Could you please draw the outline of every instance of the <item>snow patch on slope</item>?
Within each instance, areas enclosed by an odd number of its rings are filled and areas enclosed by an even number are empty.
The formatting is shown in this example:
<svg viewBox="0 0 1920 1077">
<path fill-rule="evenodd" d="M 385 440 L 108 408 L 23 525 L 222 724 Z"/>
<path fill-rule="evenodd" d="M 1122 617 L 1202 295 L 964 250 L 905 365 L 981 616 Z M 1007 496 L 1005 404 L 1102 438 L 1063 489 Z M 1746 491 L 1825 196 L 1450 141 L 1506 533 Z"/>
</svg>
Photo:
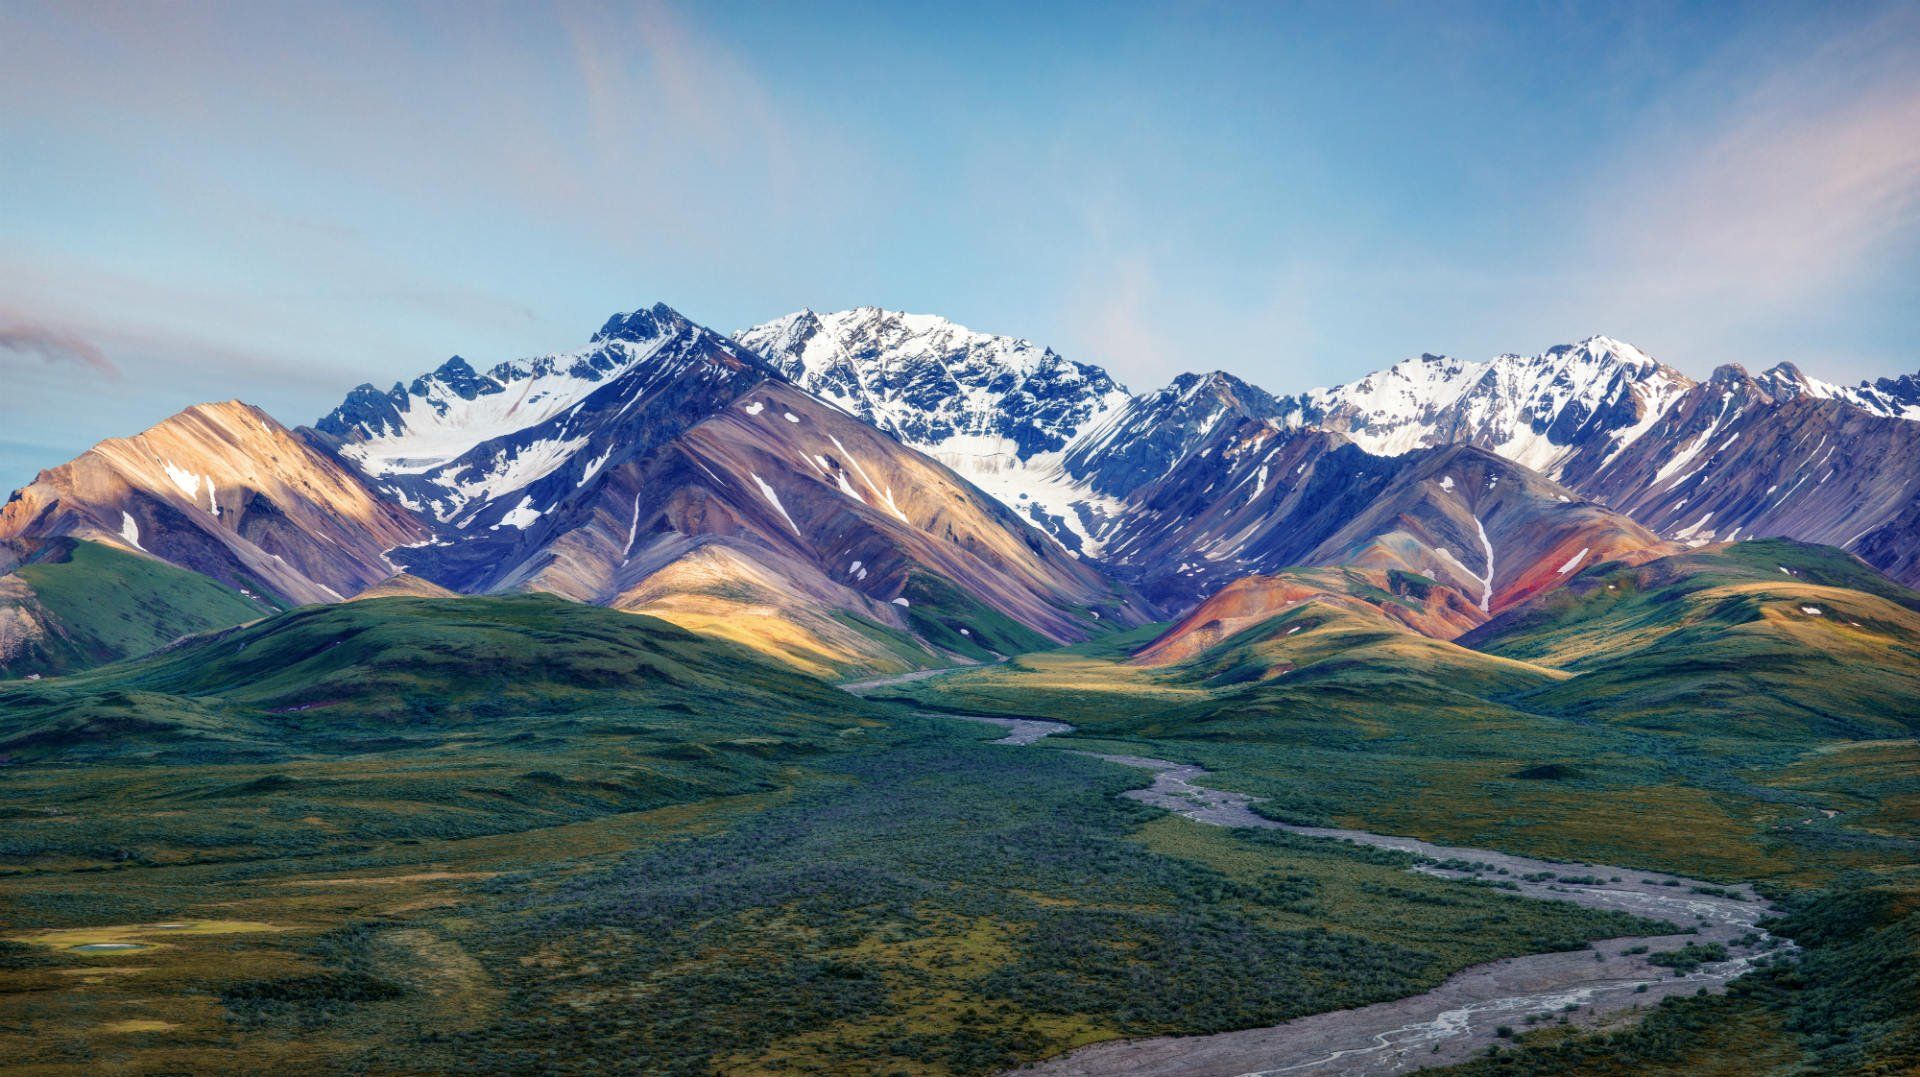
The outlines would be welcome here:
<svg viewBox="0 0 1920 1077">
<path fill-rule="evenodd" d="M 489 530 L 498 530 L 503 527 L 524 529 L 544 515 L 544 511 L 532 508 L 532 495 L 527 495 L 497 523 L 491 526 Z"/>
<path fill-rule="evenodd" d="M 1482 579 L 1483 589 L 1480 605 L 1481 612 L 1490 612 L 1490 603 L 1493 591 L 1494 567 L 1494 551 L 1486 530 L 1477 514 L 1474 519 L 1478 533 L 1485 555 L 1486 572 Z"/>
<path fill-rule="evenodd" d="M 372 477 L 423 473 L 450 462 L 479 444 L 532 428 L 579 404 L 585 397 L 649 358 L 674 337 L 668 334 L 646 341 L 608 340 L 576 350 L 495 365 L 484 377 L 488 390 L 467 399 L 442 377 L 423 378 L 415 383 L 422 393 L 411 397 L 409 409 L 401 413 L 399 429 L 378 432 L 369 438 L 343 446 L 339 451 Z M 598 372 L 582 360 L 604 351 L 613 361 L 610 369 Z"/>
<path fill-rule="evenodd" d="M 163 461 L 164 471 L 173 484 L 190 500 L 197 500 L 201 480 L 201 476 L 178 466 L 170 460 Z"/>
<path fill-rule="evenodd" d="M 768 502 L 775 508 L 797 536 L 801 534 L 800 529 L 785 509 L 776 493 L 770 485 L 756 473 L 750 473 L 750 476 Z"/>
</svg>

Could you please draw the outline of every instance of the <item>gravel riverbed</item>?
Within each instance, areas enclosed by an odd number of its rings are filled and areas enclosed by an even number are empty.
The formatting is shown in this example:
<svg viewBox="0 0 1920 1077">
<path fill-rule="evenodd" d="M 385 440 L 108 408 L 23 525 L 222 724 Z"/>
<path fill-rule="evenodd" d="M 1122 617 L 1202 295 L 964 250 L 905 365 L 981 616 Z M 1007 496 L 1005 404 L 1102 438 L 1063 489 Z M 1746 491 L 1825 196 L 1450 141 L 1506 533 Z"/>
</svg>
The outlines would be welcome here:
<svg viewBox="0 0 1920 1077">
<path fill-rule="evenodd" d="M 1018 1071 L 1024 1074 L 1231 1077 L 1278 1074 L 1391 1074 L 1462 1061 L 1501 1041 L 1500 1028 L 1523 1029 L 1529 1017 L 1592 1026 L 1618 1020 L 1667 996 L 1721 989 L 1764 957 L 1791 948 L 1757 926 L 1773 909 L 1746 886 L 1725 887 L 1675 875 L 1599 864 L 1557 862 L 1350 829 L 1298 826 L 1267 819 L 1252 810 L 1253 797 L 1200 785 L 1205 769 L 1147 757 L 1086 753 L 1153 774 L 1151 786 L 1121 794 L 1207 825 L 1265 828 L 1407 852 L 1423 858 L 1412 870 L 1448 878 L 1494 882 L 1522 896 L 1619 910 L 1675 924 L 1677 934 L 1597 940 L 1590 950 L 1526 955 L 1467 968 L 1424 994 L 1347 1010 L 1316 1014 L 1269 1027 L 1200 1036 L 1151 1038 L 1102 1042 Z M 1023 747 L 1072 728 L 1065 723 L 1025 719 L 968 717 L 1007 730 L 999 744 Z M 1690 943 L 1722 945 L 1729 956 L 1682 973 L 1647 959 Z"/>
</svg>

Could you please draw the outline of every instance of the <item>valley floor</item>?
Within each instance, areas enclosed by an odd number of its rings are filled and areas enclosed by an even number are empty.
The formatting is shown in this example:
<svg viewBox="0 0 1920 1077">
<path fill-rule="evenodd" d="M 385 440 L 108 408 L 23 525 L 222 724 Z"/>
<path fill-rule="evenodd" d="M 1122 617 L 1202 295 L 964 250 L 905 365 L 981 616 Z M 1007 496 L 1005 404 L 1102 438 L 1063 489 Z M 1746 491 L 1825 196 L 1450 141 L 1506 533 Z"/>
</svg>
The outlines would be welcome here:
<svg viewBox="0 0 1920 1077">
<path fill-rule="evenodd" d="M 1043 1072 L 1393 1072 L 1450 1064 L 1472 1073 L 1908 1073 L 1920 1064 L 1920 844 L 1920 753 L 1913 740 L 1737 736 L 1704 715 L 1696 729 L 1649 729 L 1626 722 L 1557 719 L 1493 704 L 1461 708 L 1437 682 L 1350 664 L 1308 682 L 1284 677 L 1208 686 L 1189 674 L 1125 662 L 1138 640 L 1116 640 L 1014 659 L 1011 664 L 902 687 L 897 697 L 953 715 L 1002 724 L 1013 742 L 1095 754 L 1150 769 L 1154 784 L 1126 794 L 1202 822 L 1360 841 L 1428 855 L 1456 867 L 1545 857 L 1538 883 L 1562 897 L 1640 889 L 1659 895 L 1669 873 L 1706 876 L 1680 884 L 1678 898 L 1720 903 L 1757 888 L 1775 908 L 1758 926 L 1787 944 L 1720 993 L 1668 992 L 1597 1005 L 1569 991 L 1570 1012 L 1483 1021 L 1472 1036 L 1479 1004 L 1505 1005 L 1497 982 L 1291 1021 L 1271 1029 L 1098 1045 L 1042 1065 Z M 1722 958 L 1698 938 L 1692 956 Z M 1430 1058 L 1398 1053 L 1415 1041 Z"/>
<path fill-rule="evenodd" d="M 1665 999 L 1718 988 L 1788 952 L 1758 924 L 1777 912 L 1746 888 L 1730 889 L 1680 877 L 1595 864 L 1548 861 L 1344 829 L 1293 826 L 1258 815 L 1247 796 L 1207 788 L 1204 769 L 1138 756 L 1100 755 L 1105 760 L 1150 771 L 1153 784 L 1121 794 L 1206 825 L 1274 830 L 1407 853 L 1419 859 L 1409 869 L 1437 877 L 1477 881 L 1538 899 L 1629 912 L 1672 925 L 1674 933 L 1598 940 L 1585 952 L 1552 952 L 1505 959 L 1466 969 L 1430 992 L 1373 1005 L 1299 1018 L 1277 1026 L 1190 1037 L 1167 1037 L 1099 1043 L 1031 1068 L 1036 1073 L 1085 1076 L 1187 1077 L 1298 1073 L 1392 1073 L 1462 1061 L 1512 1035 L 1512 1022 L 1600 1025 Z M 1072 729 L 1062 722 L 977 717 L 1008 730 L 998 744 L 1023 747 Z M 1678 952 L 1708 954 L 1712 959 L 1668 964 Z"/>
<path fill-rule="evenodd" d="M 595 722 L 496 717 L 490 736 L 308 759 L 137 766 L 14 765 L 1 783 L 0 1068 L 35 1073 L 262 1072 L 988 1073 L 1044 1062 L 1055 1072 L 1194 1072 L 1164 1045 L 1200 1045 L 1226 1070 L 1282 1069 L 1345 1050 L 1395 1069 L 1454 1062 L 1482 1072 L 1898 1072 L 1916 1043 L 1912 1014 L 1920 884 L 1912 874 L 1905 742 L 1773 755 L 1733 777 L 1686 758 L 1632 786 L 1511 780 L 1497 807 L 1527 825 L 1492 828 L 1467 806 L 1487 779 L 1540 761 L 1493 755 L 1481 729 L 1439 734 L 1384 711 L 1347 736 L 1318 721 L 1295 743 L 1228 733 L 1219 721 L 1150 728 L 1156 709 L 1205 702 L 1210 693 L 1156 682 L 1113 660 L 1117 641 L 945 676 L 867 685 L 870 696 L 911 696 L 911 706 L 843 697 L 847 714 L 807 725 L 761 710 L 711 717 L 678 702 Z M 1692 995 L 1768 948 L 1768 931 L 1793 941 L 1797 959 L 1749 973 L 1723 995 Z M 1367 1040 L 1409 1033 L 1425 1058 L 1369 1051 Z M 1764 923 L 1743 879 L 1757 879 L 1785 917 Z M 1001 729 L 922 712 L 927 705 L 1003 718 Z M 1462 851 L 1356 837 L 1361 830 L 1475 847 Z M 1698 934 L 1675 935 L 1673 900 L 1686 904 Z M 1591 817 L 1567 807 L 1573 793 L 1591 793 Z M 1399 789 L 1378 778 L 1409 759 Z M 1805 802 L 1845 805 L 1830 819 Z"/>
<path fill-rule="evenodd" d="M 902 715 L 869 746 L 792 770 L 786 788 L 499 834 L 402 840 L 358 852 L 16 871 L 0 879 L 10 932 L 0 956 L 0 1052 L 17 1068 L 42 1072 L 328 1070 L 516 1070 L 989 1072 L 1118 1035 L 1209 1033 L 1420 993 L 1464 967 L 1543 949 L 1581 950 L 1588 939 L 1647 932 L 1644 919 L 1526 900 L 1486 886 L 1408 874 L 1409 857 L 1304 839 L 1201 828 L 1117 795 L 1141 784 L 1134 769 L 1059 751 L 1010 755 L 961 723 Z M 89 802 L 125 789 L 64 796 L 57 809 L 83 829 Z M 13 801 L 13 814 L 55 808 Z"/>
</svg>

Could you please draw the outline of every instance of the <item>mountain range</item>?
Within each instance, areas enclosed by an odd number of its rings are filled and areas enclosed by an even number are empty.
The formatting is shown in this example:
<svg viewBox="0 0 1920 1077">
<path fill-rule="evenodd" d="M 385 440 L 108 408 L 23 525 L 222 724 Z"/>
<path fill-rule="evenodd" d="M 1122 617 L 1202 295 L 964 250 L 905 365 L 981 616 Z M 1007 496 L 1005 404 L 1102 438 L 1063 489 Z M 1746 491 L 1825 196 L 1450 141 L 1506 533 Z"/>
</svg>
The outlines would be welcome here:
<svg viewBox="0 0 1920 1077">
<path fill-rule="evenodd" d="M 1127 397 L 1110 375 L 1029 342 L 975 333 L 934 318 L 864 309 L 826 315 L 805 311 L 737 334 L 795 379 L 975 480 L 1076 552 L 1189 602 L 1222 576 L 1264 567 L 1256 556 L 1203 574 L 1200 562 L 1219 563 L 1221 534 L 1189 526 L 1201 514 L 1228 515 L 1192 468 L 1257 434 L 1246 422 L 1278 431 L 1334 434 L 1372 456 L 1394 460 L 1445 446 L 1473 446 L 1547 477 L 1569 495 L 1628 518 L 1662 539 L 1681 543 L 1778 536 L 1843 546 L 1909 583 L 1920 570 L 1911 560 L 1920 472 L 1911 466 L 1920 419 L 1920 377 L 1912 375 L 1844 388 L 1808 377 L 1788 363 L 1755 375 L 1730 365 L 1699 382 L 1627 343 L 1599 336 L 1530 356 L 1504 355 L 1479 363 L 1425 354 L 1345 385 L 1279 397 L 1225 372 L 1182 375 L 1164 389 Z M 1822 477 L 1839 453 L 1848 474 Z M 1205 575 L 1201 588 L 1182 587 L 1175 578 Z M 988 377 L 981 372 L 989 356 L 1006 357 Z M 1167 515 L 1174 489 L 1190 502 Z M 1246 491 L 1265 487 L 1256 464 Z M 938 424 L 917 417 L 944 408 Z"/>
<path fill-rule="evenodd" d="M 1702 382 L 1610 337 L 1479 362 L 1423 354 L 1346 385 L 1280 396 L 1221 371 L 1181 375 L 1163 389 L 1133 395 L 1106 371 L 1027 340 L 973 331 L 938 317 L 870 308 L 796 313 L 728 336 L 657 305 L 614 315 L 579 348 L 477 369 L 460 356 L 389 390 L 363 384 L 311 426 L 290 429 L 240 401 L 195 406 L 135 437 L 111 440 L 39 476 L 0 508 L 0 535 L 23 565 L 47 542 L 104 548 L 212 581 L 238 602 L 224 617 L 375 593 L 551 593 L 575 601 L 653 615 L 750 646 L 817 675 L 897 671 L 1000 656 L 1186 614 L 1214 594 L 1228 595 L 1242 616 L 1311 594 L 1353 601 L 1356 587 L 1402 596 L 1397 618 L 1429 636 L 1457 637 L 1599 565 L 1640 565 L 1704 544 L 1779 537 L 1840 547 L 1906 584 L 1920 579 L 1920 375 L 1836 387 L 1782 364 L 1756 375 L 1725 365 Z M 0 667 L 14 673 L 70 668 L 25 643 L 60 633 L 12 570 L 0 598 L 10 633 Z M 85 648 L 97 660 L 141 653 L 164 628 Z M 180 601 L 200 611 L 177 622 L 181 632 L 206 629 L 204 603 Z"/>
<path fill-rule="evenodd" d="M 1498 1043 L 1477 1072 L 1695 1072 L 1736 1057 L 1773 1072 L 1904 1072 L 1918 1045 L 1912 965 L 1920 631 L 1911 378 L 1839 389 L 1786 367 L 1692 378 L 1609 338 L 1476 363 L 1422 355 L 1349 385 L 1283 396 L 1214 370 L 1142 394 L 1038 344 L 875 308 L 795 315 L 728 336 L 659 305 L 614 315 L 577 348 L 481 368 L 458 356 L 389 389 L 363 384 L 310 426 L 287 426 L 244 402 L 203 404 L 42 473 L 0 508 L 0 774 L 9 868 L 0 951 L 0 1044 L 30 1067 L 214 1072 L 586 1070 L 1004 1073 L 1096 1041 L 1147 1036 L 1177 1052 L 1166 1073 L 1273 1069 L 1270 1049 L 1210 1070 L 1214 1042 L 1336 1017 L 1361 1055 L 1420 1015 L 1482 1008 L 1441 1063 Z M 1739 915 L 1691 935 L 1702 908 Z"/>
</svg>

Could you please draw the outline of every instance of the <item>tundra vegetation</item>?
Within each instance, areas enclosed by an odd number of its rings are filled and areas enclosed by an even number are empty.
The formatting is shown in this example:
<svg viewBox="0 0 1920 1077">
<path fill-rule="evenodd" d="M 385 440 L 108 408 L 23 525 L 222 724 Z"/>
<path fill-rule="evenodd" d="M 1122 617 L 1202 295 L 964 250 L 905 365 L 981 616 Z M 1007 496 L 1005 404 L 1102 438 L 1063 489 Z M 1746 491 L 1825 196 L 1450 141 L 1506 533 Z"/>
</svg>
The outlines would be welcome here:
<svg viewBox="0 0 1920 1077">
<path fill-rule="evenodd" d="M 1751 973 L 1726 994 L 1668 1001 L 1594 1034 L 1558 1024 L 1526 1031 L 1469 1070 L 1489 1073 L 1912 1072 L 1920 1060 L 1920 742 L 1920 653 L 1913 618 L 1920 596 L 1825 548 L 1771 540 L 1689 553 L 1644 566 L 1594 565 L 1565 590 L 1467 638 L 1479 651 L 1420 640 L 1338 608 L 1307 603 L 1176 666 L 1151 668 L 1128 659 L 1145 639 L 1117 637 L 896 689 L 892 695 L 925 711 L 1060 718 L 1076 729 L 1043 745 L 1160 757 L 1209 767 L 1209 784 L 1260 796 L 1255 809 L 1288 822 L 1349 827 L 1552 858 L 1668 870 L 1727 883 L 1753 882 L 1786 913 L 1771 929 L 1802 946 L 1800 959 Z M 1703 946 L 1656 958 L 1676 969 L 1714 956 Z"/>
<path fill-rule="evenodd" d="M 985 1073 L 1113 1036 L 1215 1032 L 1418 993 L 1473 963 L 1668 927 L 1409 871 L 1403 855 L 1290 835 L 1205 827 L 1118 796 L 1148 776 L 1071 750 L 1088 748 L 1202 763 L 1273 816 L 1761 885 L 1787 912 L 1774 929 L 1800 944 L 1801 959 L 1754 972 L 1727 994 L 1667 1001 L 1598 1031 L 1528 1024 L 1468 1069 L 1484 1073 L 1790 1071 L 1900 1071 L 1918 1058 L 1916 750 L 1901 713 L 1841 714 L 1883 688 L 1860 681 L 1738 694 L 1784 709 L 1673 721 L 1670 700 L 1704 682 L 1672 671 L 1602 715 L 1554 710 L 1582 676 L 1572 665 L 1437 646 L 1340 610 L 1304 606 L 1177 667 L 1148 668 L 1128 659 L 1156 628 L 857 697 L 660 621 L 536 597 L 379 600 L 291 612 L 86 674 L 0 688 L 0 923 L 0 1055 L 46 1072 L 344 1070 Z M 989 743 L 1001 733 L 939 711 L 1063 719 L 1076 730 L 1019 750 Z M 1724 610 L 1682 596 L 1632 609 Z M 1787 647 L 1805 636 L 1782 632 L 1730 645 Z M 1712 956 L 1682 945 L 1663 958 L 1678 965 Z"/>
</svg>

